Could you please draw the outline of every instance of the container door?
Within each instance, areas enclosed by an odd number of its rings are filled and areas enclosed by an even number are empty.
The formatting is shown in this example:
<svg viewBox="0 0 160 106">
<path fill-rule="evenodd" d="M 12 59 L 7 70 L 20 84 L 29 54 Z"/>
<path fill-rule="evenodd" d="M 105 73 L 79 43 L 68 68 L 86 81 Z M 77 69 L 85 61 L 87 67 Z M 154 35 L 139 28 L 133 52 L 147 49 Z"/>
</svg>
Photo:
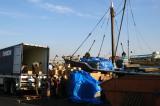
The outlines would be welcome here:
<svg viewBox="0 0 160 106">
<path fill-rule="evenodd" d="M 17 45 L 19 46 L 15 46 L 14 49 L 14 58 L 13 69 L 13 73 L 18 74 L 21 72 L 21 68 L 22 56 L 22 45 Z"/>
</svg>

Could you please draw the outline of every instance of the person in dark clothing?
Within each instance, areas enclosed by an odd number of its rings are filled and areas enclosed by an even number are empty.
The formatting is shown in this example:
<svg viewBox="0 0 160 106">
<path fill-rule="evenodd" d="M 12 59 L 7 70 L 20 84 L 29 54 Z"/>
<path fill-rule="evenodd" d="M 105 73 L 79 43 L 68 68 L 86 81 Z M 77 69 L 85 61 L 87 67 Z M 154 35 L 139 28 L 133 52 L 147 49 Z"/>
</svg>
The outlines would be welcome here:
<svg viewBox="0 0 160 106">
<path fill-rule="evenodd" d="M 124 56 L 125 58 L 126 54 L 123 50 L 122 55 L 123 58 Z"/>
<path fill-rule="evenodd" d="M 83 56 L 83 58 L 87 58 L 91 57 L 90 53 L 89 52 L 85 52 L 87 53 Z"/>
<path fill-rule="evenodd" d="M 57 81 L 56 77 L 52 77 L 51 80 L 51 96 L 56 98 L 57 96 L 57 91 L 56 93 L 57 87 Z"/>
<path fill-rule="evenodd" d="M 41 82 L 41 90 L 40 88 L 41 92 L 40 91 L 41 95 L 42 96 L 46 96 L 46 87 L 45 89 L 46 85 L 46 79 L 42 77 Z"/>
<path fill-rule="evenodd" d="M 63 98 L 67 97 L 67 81 L 64 77 L 63 75 L 60 80 L 60 84 L 59 88 L 60 96 Z"/>
<path fill-rule="evenodd" d="M 46 95 L 49 99 L 51 95 L 50 89 L 51 91 L 51 83 L 50 78 L 48 78 L 46 79 L 45 88 Z"/>
</svg>

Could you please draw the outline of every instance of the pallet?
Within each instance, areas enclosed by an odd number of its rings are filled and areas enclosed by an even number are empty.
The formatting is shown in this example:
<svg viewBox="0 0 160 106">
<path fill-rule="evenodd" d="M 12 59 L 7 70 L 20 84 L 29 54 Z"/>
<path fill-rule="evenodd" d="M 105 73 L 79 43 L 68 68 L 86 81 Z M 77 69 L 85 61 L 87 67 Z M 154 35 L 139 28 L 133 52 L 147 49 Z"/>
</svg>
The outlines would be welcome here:
<svg viewBox="0 0 160 106">
<path fill-rule="evenodd" d="M 31 95 L 24 95 L 24 99 L 27 100 L 34 100 L 41 99 L 41 96 Z"/>
</svg>

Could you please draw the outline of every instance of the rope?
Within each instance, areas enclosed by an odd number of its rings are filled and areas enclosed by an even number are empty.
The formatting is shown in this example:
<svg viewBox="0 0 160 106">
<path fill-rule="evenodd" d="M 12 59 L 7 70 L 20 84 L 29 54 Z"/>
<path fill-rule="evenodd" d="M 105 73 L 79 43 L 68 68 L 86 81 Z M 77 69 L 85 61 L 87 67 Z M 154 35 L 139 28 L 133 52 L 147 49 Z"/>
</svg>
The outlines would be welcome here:
<svg viewBox="0 0 160 106">
<path fill-rule="evenodd" d="M 117 16 L 123 11 L 123 7 L 120 11 L 115 14 L 115 16 Z"/>
<path fill-rule="evenodd" d="M 102 41 L 100 48 L 98 55 L 99 58 L 101 51 L 104 41 L 105 36 L 104 34 Z"/>
<path fill-rule="evenodd" d="M 72 55 L 71 57 L 73 57 L 76 53 L 82 46 L 87 40 L 91 35 L 93 33 L 89 33 L 89 34 L 80 45 Z"/>
<path fill-rule="evenodd" d="M 131 14 L 133 22 L 135 29 L 138 34 L 138 36 L 139 34 L 142 40 L 145 44 L 146 47 L 147 45 L 147 49 L 150 51 L 152 51 L 152 50 L 147 42 L 146 42 L 141 33 L 140 30 L 139 31 L 135 21 L 134 15 L 132 9 L 131 3 L 130 0 L 129 1 L 129 5 L 131 12 Z"/>
<path fill-rule="evenodd" d="M 127 40 L 128 46 L 128 60 L 130 57 L 130 37 L 129 26 L 129 22 L 128 11 L 128 7 L 127 9 L 127 29 L 128 41 Z"/>
<path fill-rule="evenodd" d="M 121 32 L 123 20 L 124 19 L 124 15 L 126 6 L 126 0 L 125 0 L 123 10 L 121 21 L 120 27 L 118 35 L 117 44 L 116 45 L 115 54 L 116 54 L 119 42 Z"/>
<path fill-rule="evenodd" d="M 103 19 L 105 17 L 109 10 L 109 7 L 108 9 L 98 22 L 92 30 L 91 33 L 94 31 Z"/>
<path fill-rule="evenodd" d="M 121 1 L 117 7 L 116 11 L 117 10 L 121 7 L 121 6 L 123 2 L 123 0 L 121 0 Z"/>
<path fill-rule="evenodd" d="M 130 0 L 129 1 L 129 5 L 131 12 L 132 19 L 134 24 L 135 27 L 136 25 L 134 17 L 132 8 Z"/>
<path fill-rule="evenodd" d="M 90 52 L 95 42 L 95 40 L 94 40 L 90 48 L 89 47 L 88 54 Z"/>
<path fill-rule="evenodd" d="M 98 22 L 88 35 L 80 45 L 75 51 L 72 55 L 72 58 L 83 45 L 92 34 L 94 30 L 95 32 L 95 30 L 100 23 L 108 12 L 109 11 L 109 7 L 108 9 Z"/>
</svg>

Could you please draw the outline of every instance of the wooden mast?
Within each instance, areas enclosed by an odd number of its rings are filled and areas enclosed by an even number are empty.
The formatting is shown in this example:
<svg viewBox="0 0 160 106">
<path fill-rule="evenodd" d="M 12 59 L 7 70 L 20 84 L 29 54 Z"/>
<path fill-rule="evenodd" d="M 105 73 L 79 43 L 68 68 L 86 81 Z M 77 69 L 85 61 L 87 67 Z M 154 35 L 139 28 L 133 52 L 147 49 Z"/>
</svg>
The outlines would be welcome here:
<svg viewBox="0 0 160 106">
<path fill-rule="evenodd" d="M 114 28 L 114 19 L 115 15 L 114 12 L 113 3 L 112 1 L 110 9 L 111 19 L 111 36 L 112 42 L 111 40 L 112 48 L 112 62 L 114 66 L 115 64 L 115 41 Z"/>
</svg>

